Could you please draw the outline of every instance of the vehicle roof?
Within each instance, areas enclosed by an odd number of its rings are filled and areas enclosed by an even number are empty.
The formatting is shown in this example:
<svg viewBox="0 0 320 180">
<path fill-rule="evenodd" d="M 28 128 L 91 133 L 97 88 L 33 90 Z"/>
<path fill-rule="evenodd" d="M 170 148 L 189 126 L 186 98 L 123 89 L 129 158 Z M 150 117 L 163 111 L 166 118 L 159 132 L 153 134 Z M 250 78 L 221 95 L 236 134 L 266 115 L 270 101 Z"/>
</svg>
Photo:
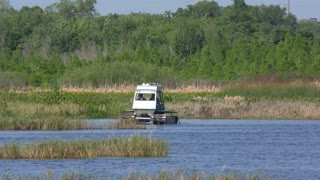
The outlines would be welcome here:
<svg viewBox="0 0 320 180">
<path fill-rule="evenodd" d="M 148 90 L 161 91 L 161 85 L 157 83 L 149 83 L 151 84 L 147 83 L 143 83 L 142 85 L 138 85 L 136 89 L 137 90 Z"/>
</svg>

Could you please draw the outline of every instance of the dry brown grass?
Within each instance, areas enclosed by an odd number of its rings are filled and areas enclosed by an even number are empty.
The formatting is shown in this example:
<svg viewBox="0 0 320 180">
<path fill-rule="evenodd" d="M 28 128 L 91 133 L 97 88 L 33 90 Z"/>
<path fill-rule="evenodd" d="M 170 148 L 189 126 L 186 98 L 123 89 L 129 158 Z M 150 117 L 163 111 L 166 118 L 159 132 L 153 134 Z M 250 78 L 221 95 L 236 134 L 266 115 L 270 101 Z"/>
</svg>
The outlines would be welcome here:
<svg viewBox="0 0 320 180">
<path fill-rule="evenodd" d="M 66 86 L 62 86 L 61 90 L 67 92 L 91 92 L 100 93 L 117 92 L 121 93 L 134 92 L 136 88 L 137 84 L 114 84 L 112 85 L 103 85 L 99 87 L 88 87 L 82 88 L 84 87 Z M 213 85 L 209 85 L 187 84 L 182 84 L 184 85 L 180 85 L 177 87 L 171 87 L 163 86 L 165 92 L 175 92 L 177 93 L 182 92 L 188 93 L 197 92 L 218 92 L 220 91 L 220 87 Z M 20 92 L 43 92 L 54 91 L 50 89 L 32 88 L 25 87 L 27 88 L 23 88 L 9 89 L 9 92 L 19 93 Z"/>
<path fill-rule="evenodd" d="M 88 88 L 70 87 L 63 87 L 62 90 L 68 92 L 95 92 L 99 93 L 116 92 L 134 92 L 136 88 L 136 85 L 118 85 L 114 84 L 116 85 L 101 86 L 103 87 L 96 88 L 86 87 Z M 220 90 L 221 89 L 217 87 L 212 85 L 213 86 L 207 86 L 199 87 L 191 85 L 183 85 L 180 87 L 174 88 L 164 87 L 164 91 L 167 92 L 176 92 L 174 93 L 181 92 L 189 93 L 194 92 L 219 92 Z"/>
<path fill-rule="evenodd" d="M 260 78 L 253 80 L 241 81 L 217 85 L 212 82 L 205 82 L 197 81 L 189 83 L 173 85 L 163 86 L 164 90 L 167 92 L 174 92 L 178 93 L 182 92 L 186 93 L 199 92 L 219 92 L 224 89 L 236 86 L 243 86 L 254 87 L 263 85 L 284 86 L 292 85 L 295 86 L 311 86 L 320 87 L 320 80 L 315 79 L 311 81 L 297 80 L 296 79 L 292 80 L 280 80 L 276 78 L 264 79 L 265 78 L 259 79 Z M 102 85 L 99 87 L 90 87 L 62 86 L 60 90 L 68 92 L 94 92 L 98 93 L 117 92 L 134 92 L 137 85 L 138 84 L 123 83 L 121 84 L 110 84 Z M 10 92 L 24 92 L 28 91 L 35 92 L 45 92 L 52 91 L 52 89 L 35 88 L 26 87 L 22 88 L 9 89 Z"/>
<path fill-rule="evenodd" d="M 63 86 L 62 89 L 63 91 L 70 92 L 93 92 L 100 93 L 117 92 L 121 93 L 128 92 L 134 92 L 136 87 L 136 85 L 125 85 L 119 84 L 121 85 L 115 84 L 113 85 L 106 85 L 98 87 L 99 88 L 93 87 L 88 87 L 84 88 L 68 86 Z"/>
<path fill-rule="evenodd" d="M 213 102 L 187 102 L 172 104 L 168 104 L 167 107 L 169 109 L 175 109 L 179 114 L 180 118 L 194 118 L 223 119 L 320 119 L 320 103 L 303 102 L 295 101 L 271 101 L 266 100 L 262 101 L 234 100 L 230 100 L 230 97 L 226 100 L 217 98 L 217 100 Z"/>
<path fill-rule="evenodd" d="M 291 86 L 296 87 L 301 86 L 316 87 L 320 87 L 320 80 L 307 81 L 301 80 L 297 80 L 293 79 L 295 80 L 282 80 L 284 81 L 278 80 L 261 80 L 245 81 L 241 81 L 232 83 L 228 83 L 218 86 L 219 90 L 223 91 L 223 90 L 227 89 L 241 86 L 245 87 L 249 87 L 253 88 L 261 86 L 270 86 L 279 87 L 283 86 L 286 87 Z"/>
</svg>

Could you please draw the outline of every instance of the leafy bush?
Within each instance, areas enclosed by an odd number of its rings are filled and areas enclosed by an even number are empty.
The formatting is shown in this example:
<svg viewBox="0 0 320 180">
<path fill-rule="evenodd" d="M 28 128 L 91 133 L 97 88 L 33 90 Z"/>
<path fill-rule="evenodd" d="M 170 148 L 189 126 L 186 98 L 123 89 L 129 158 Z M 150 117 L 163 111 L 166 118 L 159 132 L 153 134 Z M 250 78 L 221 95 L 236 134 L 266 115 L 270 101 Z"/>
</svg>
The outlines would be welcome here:
<svg viewBox="0 0 320 180">
<path fill-rule="evenodd" d="M 60 83 L 66 86 L 85 87 L 92 87 L 97 88 L 106 85 L 123 83 L 136 84 L 140 84 L 143 82 L 161 82 L 166 83 L 172 79 L 179 80 L 179 74 L 172 69 L 167 67 L 161 67 L 141 62 L 131 62 L 133 63 L 125 62 L 117 62 L 108 64 L 93 63 L 81 68 L 74 69 L 70 71 L 67 71 L 60 81 Z"/>
<path fill-rule="evenodd" d="M 0 70 L 0 88 L 10 88 L 15 87 L 13 88 L 22 87 L 26 87 L 27 85 L 27 81 L 26 74 L 18 72 L 12 72 L 8 71 L 4 72 Z"/>
</svg>

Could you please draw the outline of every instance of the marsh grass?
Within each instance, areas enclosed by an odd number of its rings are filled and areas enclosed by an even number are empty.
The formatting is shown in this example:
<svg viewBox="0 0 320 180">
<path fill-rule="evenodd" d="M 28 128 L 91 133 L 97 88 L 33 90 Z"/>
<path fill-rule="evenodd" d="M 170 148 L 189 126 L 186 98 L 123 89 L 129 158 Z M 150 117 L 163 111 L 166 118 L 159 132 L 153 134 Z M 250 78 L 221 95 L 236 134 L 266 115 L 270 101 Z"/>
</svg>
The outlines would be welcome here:
<svg viewBox="0 0 320 180">
<path fill-rule="evenodd" d="M 29 102 L 9 102 L 7 106 L 9 111 L 15 114 L 18 114 L 25 117 L 35 117 L 40 115 L 53 116 L 60 116 L 73 117 L 78 116 L 78 117 L 84 114 L 85 112 L 85 108 L 73 103 L 67 104 L 68 103 L 54 104 L 48 104 Z"/>
<path fill-rule="evenodd" d="M 46 104 L 31 102 L 18 102 L 6 100 L 0 103 L 0 129 L 3 130 L 71 130 L 88 129 L 89 125 L 79 119 L 84 118 L 80 115 L 84 113 L 84 109 L 79 106 L 75 104 Z"/>
<path fill-rule="evenodd" d="M 146 125 L 137 123 L 136 120 L 132 119 L 117 119 L 113 124 L 108 126 L 107 128 L 110 129 L 146 129 Z"/>
<path fill-rule="evenodd" d="M 87 129 L 92 128 L 85 122 L 80 120 L 67 118 L 63 117 L 47 116 L 49 117 L 33 117 L 32 119 L 19 116 L 21 117 L 10 117 L 0 118 L 0 130 L 76 130 Z"/>
<path fill-rule="evenodd" d="M 22 115 L 28 114 L 43 114 L 61 116 L 78 117 L 80 116 L 88 118 L 116 117 L 127 108 L 131 106 L 132 93 L 105 93 L 83 92 L 78 92 L 50 91 L 46 92 L 42 91 L 38 92 L 0 92 L 0 102 L 5 102 L 9 109 L 15 109 Z M 20 109 L 16 109 L 16 105 L 18 108 Z"/>
<path fill-rule="evenodd" d="M 207 175 L 203 172 L 195 170 L 188 171 L 180 169 L 179 170 L 173 171 L 166 170 L 162 170 L 156 174 L 140 173 L 133 171 L 129 172 L 126 176 L 114 178 L 110 177 L 106 178 L 112 180 L 114 179 L 133 180 L 208 180 L 206 179 L 215 180 L 268 180 L 271 178 L 261 173 L 236 173 L 232 172 L 226 173 L 215 173 L 212 175 Z M 20 177 L 17 179 L 23 180 L 34 179 L 43 180 L 41 179 L 50 180 L 56 179 L 71 180 L 95 179 L 97 180 L 100 179 L 99 176 L 87 176 L 83 173 L 71 172 L 65 173 L 59 178 L 54 176 L 51 170 L 47 170 L 45 175 L 37 177 Z M 13 179 L 8 175 L 2 175 L 2 180 L 8 180 Z"/>
<path fill-rule="evenodd" d="M 259 180 L 262 179 L 267 180 L 271 179 L 267 176 L 260 173 L 250 173 L 244 174 L 231 172 L 227 173 L 216 173 L 212 175 L 207 175 L 203 172 L 196 170 L 187 171 L 181 169 L 174 171 L 162 170 L 158 173 L 155 175 L 153 175 L 145 173 L 138 173 L 134 171 L 130 172 L 124 179 L 129 180 L 204 180 L 208 179 L 215 180 Z"/>
<path fill-rule="evenodd" d="M 52 140 L 30 144 L 26 144 L 8 143 L 0 147 L 0 158 L 3 159 L 68 159 L 73 158 L 80 159 L 85 158 L 108 157 L 166 157 L 168 154 L 168 142 L 161 140 L 155 139 L 151 137 L 145 137 L 138 135 L 134 135 L 130 137 L 114 137 L 98 140 L 78 140 L 68 141 L 56 140 Z"/>
<path fill-rule="evenodd" d="M 24 92 L 0 92 L 0 129 L 3 130 L 71 130 L 86 129 L 93 128 L 83 121 L 78 120 L 81 119 L 86 119 L 99 117 L 100 118 L 109 118 L 119 116 L 120 112 L 125 108 L 124 104 L 131 102 L 129 98 L 125 101 L 121 99 L 128 97 L 125 93 L 108 93 L 104 94 L 98 93 L 78 93 L 42 91 L 28 92 L 30 91 Z"/>
<path fill-rule="evenodd" d="M 173 109 L 179 113 L 180 118 L 200 118 L 237 119 L 320 119 L 320 87 L 312 84 L 293 84 L 272 83 L 268 84 L 243 84 L 226 87 L 218 93 L 193 93 L 167 94 L 167 101 L 166 108 Z"/>
<path fill-rule="evenodd" d="M 293 101 L 320 101 L 320 87 L 313 84 L 294 84 L 274 83 L 270 83 L 268 84 L 242 84 L 229 87 L 224 89 L 221 93 L 224 97 L 225 95 L 232 96 L 242 96 L 248 98 L 266 99 L 273 100 L 278 100 L 285 99 Z"/>
<path fill-rule="evenodd" d="M 135 90 L 137 85 L 135 84 L 115 84 L 109 85 L 111 84 L 107 84 L 96 88 L 92 87 L 80 88 L 82 87 L 63 86 L 62 89 L 67 92 L 83 92 L 110 93 L 115 93 L 113 92 L 120 93 L 133 93 Z M 196 82 L 190 83 L 177 84 L 173 85 L 165 84 L 162 86 L 164 87 L 166 92 L 172 92 L 176 93 L 183 92 L 218 92 L 220 91 L 219 87 L 218 87 L 212 83 L 206 82 L 194 81 Z"/>
<path fill-rule="evenodd" d="M 44 174 L 46 175 L 36 177 L 30 176 L 26 176 L 22 177 L 22 176 L 17 177 L 16 179 L 23 180 L 31 180 L 35 179 L 40 180 L 52 180 L 56 179 L 67 180 L 82 180 L 89 179 L 94 180 L 98 180 L 101 178 L 94 176 L 87 176 L 82 173 L 74 172 L 64 172 L 59 178 L 55 177 L 50 169 Z M 12 180 L 16 178 L 13 178 L 11 177 L 14 175 L 11 175 L 7 172 L 1 176 L 0 177 L 1 180 Z"/>
<path fill-rule="evenodd" d="M 245 83 L 225 85 L 218 90 L 196 91 L 191 88 L 182 89 L 178 92 L 174 91 L 165 91 L 164 96 L 165 105 L 166 109 L 177 111 L 180 118 L 209 118 L 274 119 L 320 119 L 320 85 L 299 83 L 278 83 L 261 84 L 257 83 Z M 122 91 L 116 91 L 92 92 L 71 92 L 61 91 L 55 92 L 51 91 L 3 92 L 0 93 L 0 119 L 39 119 L 49 117 L 54 117 L 58 119 L 83 119 L 106 118 L 116 118 L 123 112 L 131 108 L 132 104 L 132 92 Z M 117 127 L 126 129 L 131 128 L 133 124 L 126 124 L 127 122 L 117 122 L 113 128 Z M 129 89 L 133 89 L 131 85 Z"/>
<path fill-rule="evenodd" d="M 226 101 L 223 99 L 218 99 L 214 102 L 188 102 L 172 104 L 167 106 L 170 109 L 174 109 L 179 112 L 180 118 L 185 118 L 226 119 L 320 119 L 320 103 L 314 102 L 289 101 L 283 100 L 281 101 L 271 100 L 249 101 L 251 100 L 235 101 Z"/>
</svg>

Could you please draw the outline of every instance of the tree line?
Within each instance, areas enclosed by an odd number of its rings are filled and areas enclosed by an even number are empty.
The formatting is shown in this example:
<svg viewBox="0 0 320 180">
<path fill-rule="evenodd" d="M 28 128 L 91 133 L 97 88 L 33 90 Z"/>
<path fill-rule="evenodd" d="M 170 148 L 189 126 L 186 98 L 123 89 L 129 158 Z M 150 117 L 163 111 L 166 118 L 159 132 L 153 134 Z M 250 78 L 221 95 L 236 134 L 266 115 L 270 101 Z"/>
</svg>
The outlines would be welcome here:
<svg viewBox="0 0 320 180">
<path fill-rule="evenodd" d="M 275 76 L 281 78 L 319 78 L 320 66 L 320 23 L 307 20 L 299 20 L 292 14 L 287 14 L 286 9 L 276 5 L 265 5 L 255 6 L 247 5 L 244 0 L 234 0 L 234 4 L 224 7 L 214 1 L 204 0 L 184 8 L 179 8 L 175 12 L 167 11 L 161 14 L 140 13 L 99 15 L 95 8 L 96 0 L 61 0 L 43 9 L 37 6 L 33 7 L 24 7 L 19 10 L 14 9 L 11 5 L 9 0 L 0 0 L 0 87 L 24 87 L 28 86 L 49 88 L 66 86 L 89 87 L 97 87 L 110 84 L 137 83 L 154 81 L 169 84 L 199 80 L 218 82 L 231 81 L 259 77 Z"/>
</svg>

